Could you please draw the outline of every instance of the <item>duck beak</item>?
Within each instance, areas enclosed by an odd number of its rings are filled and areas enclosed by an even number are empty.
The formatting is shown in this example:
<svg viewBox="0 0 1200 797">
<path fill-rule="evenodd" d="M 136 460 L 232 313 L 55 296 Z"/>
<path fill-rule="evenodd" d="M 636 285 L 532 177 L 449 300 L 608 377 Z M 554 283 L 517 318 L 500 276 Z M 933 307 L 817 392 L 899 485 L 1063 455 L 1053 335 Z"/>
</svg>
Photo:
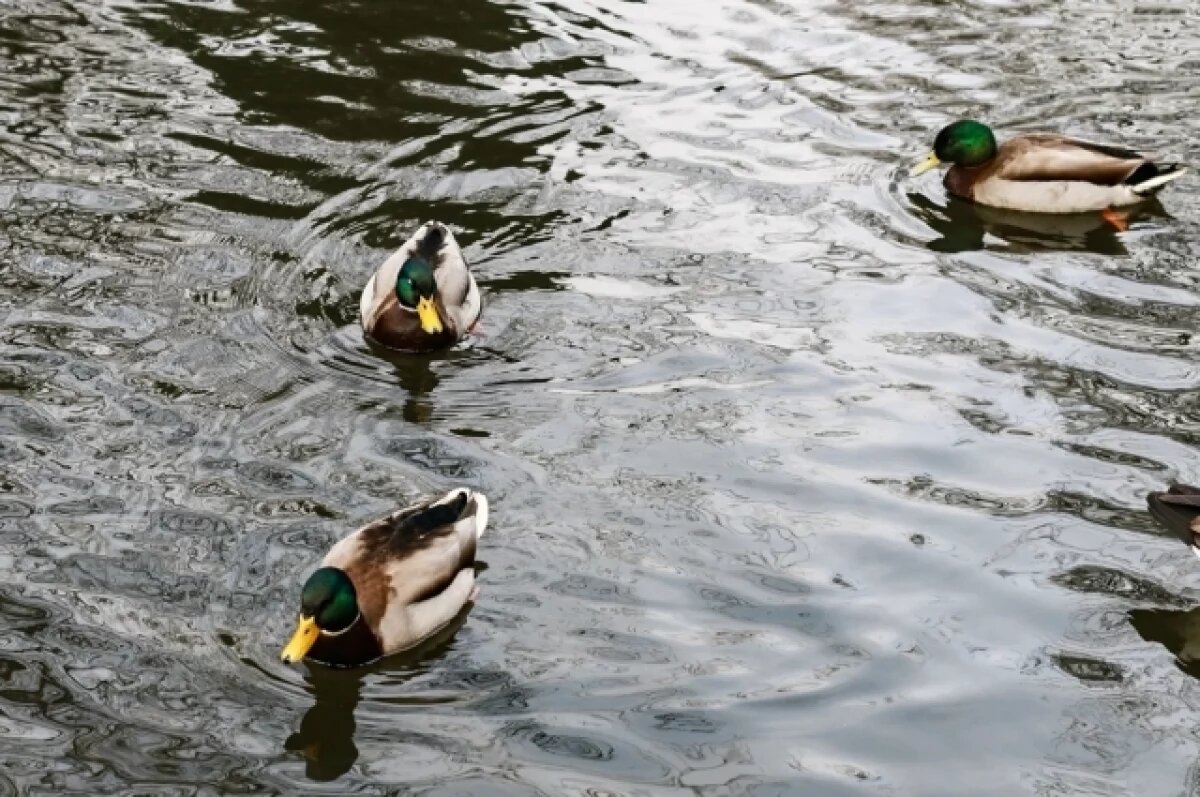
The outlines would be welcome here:
<svg viewBox="0 0 1200 797">
<path fill-rule="evenodd" d="M 930 151 L 919 163 L 912 167 L 909 174 L 914 177 L 924 173 L 941 165 L 941 161 L 934 152 Z"/>
<path fill-rule="evenodd" d="M 316 624 L 314 617 L 307 617 L 301 614 L 295 631 L 290 640 L 281 653 L 281 660 L 286 663 L 296 663 L 301 661 L 314 645 L 319 636 L 320 631 Z"/>
<path fill-rule="evenodd" d="M 443 330 L 443 326 L 435 306 L 432 298 L 428 297 L 420 297 L 417 307 L 417 311 L 421 325 L 425 333 L 430 334 L 440 334 Z"/>
</svg>

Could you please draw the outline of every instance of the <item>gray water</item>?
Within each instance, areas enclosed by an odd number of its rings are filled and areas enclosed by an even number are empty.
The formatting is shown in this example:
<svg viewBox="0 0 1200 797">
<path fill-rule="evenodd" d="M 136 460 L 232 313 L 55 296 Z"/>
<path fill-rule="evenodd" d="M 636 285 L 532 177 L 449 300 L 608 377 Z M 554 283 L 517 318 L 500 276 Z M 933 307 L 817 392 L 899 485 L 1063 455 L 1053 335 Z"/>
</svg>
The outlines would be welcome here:
<svg viewBox="0 0 1200 797">
<path fill-rule="evenodd" d="M 0 8 L 0 486 L 0 794 L 845 795 L 1180 795 L 1200 792 L 1200 564 L 1144 512 L 1144 494 L 1174 480 L 1200 482 L 1200 341 L 1194 334 L 1200 297 L 1200 178 L 1181 179 L 1121 234 L 1094 217 L 1024 219 L 949 201 L 935 176 L 904 176 L 943 123 L 970 114 L 1010 132 L 1046 128 L 1200 161 L 1200 5 L 1073 0 L 854 3 L 751 0 L 347 2 L 7 0 Z M 416 653 L 351 673 L 279 662 L 305 574 L 339 535 L 420 495 L 464 483 L 492 499 L 479 602 L 455 630 Z M 427 218 L 452 224 L 486 294 L 482 335 L 441 356 L 385 359 L 365 346 L 357 324 L 358 291 L 381 260 Z"/>
</svg>

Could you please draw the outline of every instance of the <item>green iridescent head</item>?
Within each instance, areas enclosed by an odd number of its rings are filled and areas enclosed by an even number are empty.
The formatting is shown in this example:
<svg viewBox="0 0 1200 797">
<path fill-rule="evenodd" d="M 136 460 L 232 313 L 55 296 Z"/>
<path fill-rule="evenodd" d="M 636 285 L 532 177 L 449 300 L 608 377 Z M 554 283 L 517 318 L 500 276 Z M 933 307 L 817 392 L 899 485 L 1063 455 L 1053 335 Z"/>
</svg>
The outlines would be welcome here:
<svg viewBox="0 0 1200 797">
<path fill-rule="evenodd" d="M 994 134 L 988 126 L 973 120 L 959 120 L 943 128 L 936 136 L 933 151 L 912 169 L 911 174 L 915 176 L 943 164 L 951 164 L 968 168 L 980 166 L 994 158 L 997 152 L 997 144 Z"/>
<path fill-rule="evenodd" d="M 331 567 L 322 567 L 315 571 L 307 580 L 302 590 L 300 615 L 295 633 L 280 655 L 285 662 L 297 662 L 302 660 L 316 642 L 322 632 L 336 634 L 346 630 L 358 620 L 360 614 L 354 585 L 344 571 Z"/>
<path fill-rule="evenodd" d="M 346 573 L 338 568 L 322 567 L 315 571 L 306 582 L 301 594 L 301 614 L 313 617 L 320 629 L 334 633 L 343 630 L 353 623 L 359 612 L 355 588 Z"/>
<path fill-rule="evenodd" d="M 396 295 L 402 305 L 410 309 L 416 309 L 422 297 L 432 299 L 436 291 L 436 284 L 431 263 L 423 257 L 417 256 L 411 256 L 404 263 L 398 274 L 396 286 Z"/>
<path fill-rule="evenodd" d="M 405 262 L 399 272 L 396 285 L 396 296 L 402 306 L 417 313 L 422 329 L 428 334 L 440 334 L 444 328 L 435 303 L 437 288 L 432 265 L 429 261 L 420 255 L 412 255 Z"/>
</svg>

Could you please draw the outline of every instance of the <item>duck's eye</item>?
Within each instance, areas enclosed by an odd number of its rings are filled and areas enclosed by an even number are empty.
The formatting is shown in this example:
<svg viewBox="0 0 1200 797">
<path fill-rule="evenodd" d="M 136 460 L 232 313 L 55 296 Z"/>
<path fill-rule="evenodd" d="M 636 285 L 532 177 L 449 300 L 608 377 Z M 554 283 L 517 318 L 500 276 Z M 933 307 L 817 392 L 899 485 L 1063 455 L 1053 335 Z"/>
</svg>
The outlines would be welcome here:
<svg viewBox="0 0 1200 797">
<path fill-rule="evenodd" d="M 418 303 L 419 298 L 417 289 L 411 280 L 403 276 L 397 281 L 396 292 L 399 302 L 406 307 L 411 309 L 415 309 Z"/>
</svg>

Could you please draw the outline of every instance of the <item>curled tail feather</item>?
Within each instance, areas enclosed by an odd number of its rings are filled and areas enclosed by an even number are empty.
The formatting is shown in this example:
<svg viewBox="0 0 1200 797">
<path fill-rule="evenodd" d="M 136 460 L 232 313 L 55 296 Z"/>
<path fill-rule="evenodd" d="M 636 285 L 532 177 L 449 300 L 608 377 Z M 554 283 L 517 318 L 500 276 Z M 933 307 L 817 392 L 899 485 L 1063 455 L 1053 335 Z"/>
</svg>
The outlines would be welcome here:
<svg viewBox="0 0 1200 797">
<path fill-rule="evenodd" d="M 482 537 L 486 529 L 489 516 L 489 504 L 486 496 L 478 492 L 473 492 L 472 494 L 475 505 L 475 509 L 476 539 Z"/>
<path fill-rule="evenodd" d="M 1168 183 L 1180 177 L 1187 172 L 1187 168 L 1184 164 L 1174 163 L 1158 164 L 1150 162 L 1145 162 L 1132 172 L 1124 181 L 1137 194 L 1147 196 L 1158 192 Z"/>
</svg>

